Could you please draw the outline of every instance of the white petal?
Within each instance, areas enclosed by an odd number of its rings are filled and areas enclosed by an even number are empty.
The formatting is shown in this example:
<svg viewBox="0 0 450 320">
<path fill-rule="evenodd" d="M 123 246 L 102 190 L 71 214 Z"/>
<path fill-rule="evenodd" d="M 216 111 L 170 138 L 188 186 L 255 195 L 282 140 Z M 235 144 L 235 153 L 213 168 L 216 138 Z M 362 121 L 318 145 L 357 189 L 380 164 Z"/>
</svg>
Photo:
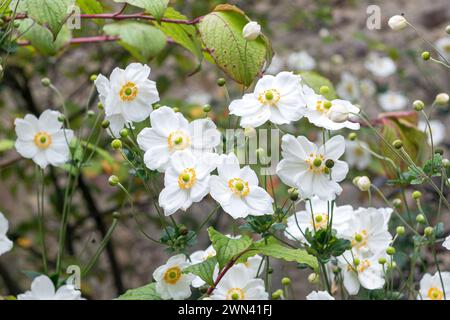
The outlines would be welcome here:
<svg viewBox="0 0 450 320">
<path fill-rule="evenodd" d="M 26 140 L 28 141 L 22 140 L 16 140 L 15 145 L 15 147 L 18 153 L 25 158 L 29 158 L 30 159 L 34 157 L 38 151 L 39 150 L 33 140 Z"/>
<path fill-rule="evenodd" d="M 269 194 L 265 190 L 260 187 L 256 186 L 251 186 L 250 193 L 245 197 L 245 201 L 250 208 L 250 215 L 258 215 L 273 214 L 273 205 L 272 207 L 273 200 Z"/>
<path fill-rule="evenodd" d="M 50 133 L 50 134 L 58 132 L 61 128 L 63 124 L 62 122 L 58 120 L 58 118 L 61 114 L 60 112 L 47 109 L 40 115 L 39 120 L 39 129 L 46 132 Z"/>
<path fill-rule="evenodd" d="M 209 183 L 210 185 L 210 193 L 213 199 L 220 203 L 222 205 L 228 204 L 232 196 L 231 190 L 229 188 L 226 181 L 217 176 L 211 176 Z"/>
<path fill-rule="evenodd" d="M 14 124 L 15 122 L 15 132 L 19 139 L 24 140 L 33 140 L 36 133 L 37 133 L 38 129 L 34 124 L 29 121 L 22 119 L 16 118 Z"/>
</svg>

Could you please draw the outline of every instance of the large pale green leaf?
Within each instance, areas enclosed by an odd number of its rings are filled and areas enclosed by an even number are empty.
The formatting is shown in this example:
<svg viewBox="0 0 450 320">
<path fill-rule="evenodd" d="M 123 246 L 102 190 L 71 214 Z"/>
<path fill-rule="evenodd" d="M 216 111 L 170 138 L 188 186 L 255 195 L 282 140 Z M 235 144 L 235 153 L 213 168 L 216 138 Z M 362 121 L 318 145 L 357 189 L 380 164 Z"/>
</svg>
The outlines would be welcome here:
<svg viewBox="0 0 450 320">
<path fill-rule="evenodd" d="M 333 84 L 326 78 L 322 76 L 315 72 L 309 71 L 305 72 L 301 72 L 299 73 L 302 79 L 302 82 L 310 87 L 318 94 L 321 86 L 325 86 L 329 87 L 329 92 L 323 96 L 328 99 L 331 100 L 338 98 L 337 97 Z"/>
<path fill-rule="evenodd" d="M 127 3 L 146 10 L 149 13 L 158 20 L 160 20 L 164 15 L 165 11 L 166 11 L 169 0 L 114 0 L 115 2 L 122 3 Z"/>
<path fill-rule="evenodd" d="M 147 61 L 152 57 L 156 56 L 164 47 L 166 44 L 167 39 L 163 32 L 149 24 L 129 21 L 121 22 L 109 24 L 104 26 L 105 33 L 111 36 L 119 36 L 121 40 L 118 42 L 135 57 L 143 61 Z"/>
<path fill-rule="evenodd" d="M 226 236 L 222 234 L 217 231 L 211 226 L 208 230 L 209 236 L 213 246 L 216 252 L 216 257 L 219 264 L 220 270 L 229 262 L 237 256 L 242 253 L 252 245 L 252 241 L 248 236 L 243 236 L 237 239 L 233 239 Z"/>
<path fill-rule="evenodd" d="M 30 41 L 33 46 L 43 55 L 54 55 L 58 53 L 60 49 L 68 43 L 71 37 L 71 32 L 67 27 L 63 27 L 57 36 L 56 40 L 53 40 L 53 37 L 50 31 L 46 28 L 36 23 L 30 19 L 19 20 L 19 25 L 18 30 L 23 33 L 22 37 Z"/>
<path fill-rule="evenodd" d="M 156 284 L 157 283 L 151 283 L 149 284 L 138 288 L 132 289 L 131 289 L 127 291 L 116 299 L 117 300 L 162 300 L 160 296 L 157 293 L 155 288 Z"/>
<path fill-rule="evenodd" d="M 32 19 L 39 24 L 48 28 L 51 32 L 55 40 L 70 13 L 69 7 L 73 5 L 75 0 L 20 0 L 19 5 L 17 8 L 17 12 L 25 12 Z M 10 6 L 13 11 L 16 6 L 16 1 L 12 1 Z"/>
<path fill-rule="evenodd" d="M 217 260 L 216 257 L 211 257 L 206 260 L 200 263 L 192 265 L 188 267 L 183 270 L 184 273 L 191 273 L 198 276 L 204 281 L 211 286 L 214 284 L 213 275 L 214 277 L 214 270 L 217 264 Z"/>
<path fill-rule="evenodd" d="M 249 41 L 245 40 L 242 34 L 242 29 L 249 21 L 245 14 L 235 6 L 229 5 L 219 5 L 211 13 L 204 16 L 198 26 L 203 43 L 218 66 L 233 79 L 237 82 L 248 86 L 253 82 L 265 64 L 265 62 L 270 62 L 272 51 L 270 44 L 266 37 L 262 35 L 253 41 Z"/>
</svg>

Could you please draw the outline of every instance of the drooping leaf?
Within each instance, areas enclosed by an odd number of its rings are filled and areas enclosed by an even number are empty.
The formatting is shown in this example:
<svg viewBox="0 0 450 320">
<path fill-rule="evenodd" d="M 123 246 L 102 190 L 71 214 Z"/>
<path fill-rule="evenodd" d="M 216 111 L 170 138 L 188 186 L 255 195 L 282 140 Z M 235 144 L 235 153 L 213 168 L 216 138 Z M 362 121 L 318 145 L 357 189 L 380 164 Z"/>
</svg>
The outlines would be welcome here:
<svg viewBox="0 0 450 320">
<path fill-rule="evenodd" d="M 243 37 L 242 32 L 243 27 L 249 22 L 248 18 L 241 10 L 234 6 L 225 4 L 217 6 L 214 11 L 204 16 L 198 26 L 202 40 L 207 50 L 218 66 L 236 82 L 249 86 L 255 79 L 262 69 L 266 62 L 269 64 L 272 56 L 272 50 L 269 40 L 263 35 L 259 36 L 255 41 L 248 41 Z"/>
<path fill-rule="evenodd" d="M 137 288 L 128 290 L 123 294 L 119 296 L 116 300 L 162 300 L 160 296 L 157 293 L 155 288 L 156 284 L 157 283 L 150 283 L 150 284 Z"/>
<path fill-rule="evenodd" d="M 159 20 L 163 17 L 168 5 L 169 1 L 170 0 L 114 0 L 115 2 L 122 3 L 127 3 L 134 6 L 145 9 L 145 10 L 158 20 Z"/>
<path fill-rule="evenodd" d="M 114 23 L 103 26 L 104 32 L 111 36 L 119 36 L 121 40 L 119 42 L 122 46 L 138 59 L 144 62 L 148 61 L 151 58 L 156 56 L 166 45 L 166 37 L 162 31 L 148 24 L 129 21 L 124 22 Z"/>
<path fill-rule="evenodd" d="M 217 231 L 211 226 L 208 230 L 209 236 L 213 246 L 216 252 L 216 257 L 219 264 L 220 270 L 230 261 L 250 247 L 252 243 L 252 241 L 248 236 L 243 236 L 237 239 L 233 239 L 222 234 Z"/>
<path fill-rule="evenodd" d="M 209 285 L 212 286 L 214 282 L 214 270 L 217 264 L 217 260 L 216 257 L 211 257 L 206 260 L 200 263 L 192 265 L 188 267 L 183 270 L 184 273 L 191 273 L 198 276 Z"/>
<path fill-rule="evenodd" d="M 302 82 L 310 87 L 318 94 L 319 94 L 320 88 L 322 86 L 326 86 L 329 88 L 329 92 L 323 96 L 329 100 L 332 100 L 337 98 L 337 97 L 334 86 L 333 85 L 328 79 L 322 76 L 315 72 L 309 71 L 305 71 L 307 72 L 301 72 L 299 73 L 302 78 Z"/>
</svg>

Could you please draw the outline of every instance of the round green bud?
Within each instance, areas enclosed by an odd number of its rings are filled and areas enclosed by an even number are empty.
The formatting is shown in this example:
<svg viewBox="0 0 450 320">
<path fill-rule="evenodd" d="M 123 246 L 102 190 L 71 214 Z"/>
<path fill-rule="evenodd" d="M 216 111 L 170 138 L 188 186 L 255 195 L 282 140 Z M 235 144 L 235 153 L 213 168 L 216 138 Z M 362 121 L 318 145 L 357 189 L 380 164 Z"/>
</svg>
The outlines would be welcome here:
<svg viewBox="0 0 450 320">
<path fill-rule="evenodd" d="M 217 80 L 217 84 L 219 87 L 223 87 L 226 83 L 226 82 L 225 78 L 220 78 Z"/>
<path fill-rule="evenodd" d="M 326 167 L 331 169 L 332 168 L 333 168 L 335 163 L 334 162 L 332 159 L 328 159 L 325 161 L 325 165 Z"/>
<path fill-rule="evenodd" d="M 395 198 L 392 202 L 393 207 L 398 208 L 400 208 L 402 204 L 402 200 L 398 198 Z"/>
<path fill-rule="evenodd" d="M 386 250 L 386 253 L 389 255 L 394 255 L 396 251 L 395 248 L 390 246 L 390 248 L 389 246 Z"/>
<path fill-rule="evenodd" d="M 394 260 L 393 262 L 388 264 L 388 269 L 395 269 L 397 266 L 397 264 Z"/>
<path fill-rule="evenodd" d="M 353 132 L 349 134 L 348 137 L 349 140 L 352 141 L 356 140 L 357 136 L 357 134 Z"/>
<path fill-rule="evenodd" d="M 330 91 L 329 87 L 324 85 L 325 86 L 321 86 L 319 90 L 320 94 L 324 95 L 329 93 Z"/>
<path fill-rule="evenodd" d="M 294 188 L 290 188 L 288 191 L 289 196 L 291 201 L 295 201 L 298 200 L 299 196 L 299 194 L 298 189 Z"/>
<path fill-rule="evenodd" d="M 120 130 L 119 134 L 122 138 L 126 138 L 128 136 L 129 132 L 127 128 L 122 128 L 124 129 Z"/>
<path fill-rule="evenodd" d="M 203 111 L 206 113 L 210 112 L 212 108 L 211 105 L 207 104 L 206 103 L 203 107 Z"/>
<path fill-rule="evenodd" d="M 283 295 L 283 291 L 280 289 L 272 293 L 272 298 L 273 300 L 277 300 L 281 298 Z"/>
<path fill-rule="evenodd" d="M 420 100 L 415 100 L 413 103 L 413 107 L 415 111 L 419 111 L 418 112 L 423 110 L 425 106 L 423 102 Z"/>
<path fill-rule="evenodd" d="M 330 109 L 332 105 L 332 104 L 331 102 L 327 100 L 327 101 L 324 102 L 323 105 L 325 109 Z"/>
<path fill-rule="evenodd" d="M 47 87 L 51 85 L 51 80 L 48 78 L 46 77 L 41 79 L 41 84 L 45 87 Z"/>
<path fill-rule="evenodd" d="M 269 273 L 267 274 L 271 274 L 275 271 L 274 270 L 272 267 L 269 267 L 267 271 Z"/>
<path fill-rule="evenodd" d="M 87 116 L 89 117 L 93 117 L 95 114 L 95 112 L 91 110 L 87 111 Z"/>
<path fill-rule="evenodd" d="M 425 51 L 421 53 L 421 55 L 422 59 L 426 61 L 430 59 L 430 53 L 427 51 Z"/>
<path fill-rule="evenodd" d="M 386 258 L 382 257 L 378 259 L 378 263 L 382 265 L 383 265 L 387 262 Z"/>
<path fill-rule="evenodd" d="M 97 107 L 99 110 L 103 110 L 104 108 L 103 104 L 100 102 L 98 102 Z"/>
<path fill-rule="evenodd" d="M 66 119 L 65 115 L 61 114 L 58 116 L 58 121 L 60 122 L 64 122 Z"/>
<path fill-rule="evenodd" d="M 183 225 L 179 227 L 179 234 L 184 235 L 182 236 L 186 236 L 187 235 L 189 231 L 187 227 Z"/>
<path fill-rule="evenodd" d="M 404 235 L 405 233 L 405 228 L 402 226 L 398 226 L 396 229 L 396 233 L 400 236 Z"/>
<path fill-rule="evenodd" d="M 412 198 L 415 200 L 417 200 L 421 198 L 422 197 L 422 193 L 421 192 L 416 190 L 416 192 L 415 190 L 412 194 Z"/>
<path fill-rule="evenodd" d="M 172 108 L 175 113 L 180 112 L 180 109 L 178 107 L 174 107 Z"/>
<path fill-rule="evenodd" d="M 355 266 L 356 266 L 360 265 L 360 261 L 361 263 L 360 259 L 356 258 L 355 257 L 353 261 Z"/>
<path fill-rule="evenodd" d="M 120 219 L 120 215 L 121 216 L 119 212 L 116 211 L 112 213 L 113 220 L 114 219 Z"/>
<path fill-rule="evenodd" d="M 319 158 L 315 158 L 313 161 L 313 165 L 316 167 L 320 167 L 322 163 L 322 160 Z"/>
<path fill-rule="evenodd" d="M 90 81 L 92 81 L 93 82 L 97 80 L 97 75 L 96 74 L 92 74 L 90 77 Z"/>
<path fill-rule="evenodd" d="M 420 214 L 416 216 L 416 222 L 420 224 L 424 224 L 426 221 L 425 217 L 421 214 Z"/>
<path fill-rule="evenodd" d="M 103 120 L 101 124 L 102 128 L 107 129 L 109 127 L 110 123 L 108 120 Z"/>
<path fill-rule="evenodd" d="M 122 147 L 122 143 L 121 140 L 117 139 L 114 139 L 111 143 L 111 147 L 116 150 L 119 149 L 123 148 Z"/>
<path fill-rule="evenodd" d="M 309 283 L 314 284 L 318 283 L 320 279 L 320 276 L 316 273 L 312 272 L 314 273 L 309 274 L 307 278 Z"/>
<path fill-rule="evenodd" d="M 291 283 L 291 279 L 287 277 L 283 277 L 281 281 L 282 285 L 287 286 L 289 286 Z"/>
<path fill-rule="evenodd" d="M 334 274 L 338 274 L 341 270 L 341 268 L 337 266 L 333 266 L 332 271 Z"/>
<path fill-rule="evenodd" d="M 399 149 L 403 147 L 403 142 L 400 140 L 398 139 L 394 141 L 393 142 L 392 144 L 394 148 Z"/>
<path fill-rule="evenodd" d="M 430 226 L 429 226 L 425 228 L 424 231 L 424 235 L 428 237 L 430 237 L 432 234 L 433 236 L 434 228 Z"/>
<path fill-rule="evenodd" d="M 113 175 L 109 177 L 108 182 L 111 186 L 116 186 L 118 185 L 120 181 L 118 177 L 114 175 Z"/>
</svg>

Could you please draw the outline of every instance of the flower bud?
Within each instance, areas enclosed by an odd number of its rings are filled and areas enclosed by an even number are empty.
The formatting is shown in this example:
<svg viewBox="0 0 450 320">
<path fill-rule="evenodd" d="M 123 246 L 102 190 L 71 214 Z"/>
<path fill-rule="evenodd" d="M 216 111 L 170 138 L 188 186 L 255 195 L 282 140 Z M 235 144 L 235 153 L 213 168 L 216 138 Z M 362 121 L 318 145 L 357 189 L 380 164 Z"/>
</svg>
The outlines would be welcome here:
<svg viewBox="0 0 450 320">
<path fill-rule="evenodd" d="M 51 85 L 51 80 L 48 78 L 46 77 L 41 79 L 41 84 L 45 87 L 47 87 Z"/>
<path fill-rule="evenodd" d="M 87 116 L 91 118 L 92 117 L 96 114 L 95 113 L 93 110 L 89 110 L 88 112 L 87 110 Z"/>
<path fill-rule="evenodd" d="M 402 204 L 402 200 L 398 198 L 397 198 L 393 200 L 392 203 L 393 207 L 398 208 L 400 208 Z"/>
<path fill-rule="evenodd" d="M 114 219 L 120 219 L 120 215 L 121 216 L 119 212 L 116 211 L 112 213 L 113 220 Z"/>
<path fill-rule="evenodd" d="M 403 146 L 403 142 L 401 140 L 397 139 L 398 140 L 393 141 L 392 146 L 393 144 L 393 147 L 397 149 L 401 149 Z"/>
<path fill-rule="evenodd" d="M 100 102 L 98 102 L 97 107 L 99 110 L 103 110 L 104 108 L 103 104 Z"/>
<path fill-rule="evenodd" d="M 402 226 L 398 226 L 396 229 L 396 233 L 400 236 L 404 235 L 405 233 L 405 228 Z"/>
<path fill-rule="evenodd" d="M 314 273 L 309 274 L 307 280 L 308 278 L 308 282 L 312 284 L 315 284 L 319 282 L 320 278 L 318 274 L 313 272 Z"/>
<path fill-rule="evenodd" d="M 299 194 L 298 189 L 294 188 L 290 188 L 288 191 L 289 196 L 291 201 L 295 201 L 298 200 L 299 196 Z"/>
<path fill-rule="evenodd" d="M 359 189 L 364 192 L 369 190 L 371 185 L 371 183 L 370 179 L 366 176 L 362 176 L 357 180 L 357 184 L 356 184 Z"/>
<path fill-rule="evenodd" d="M 253 21 L 251 21 L 245 25 L 242 31 L 243 36 L 246 40 L 251 41 L 256 40 L 254 39 L 258 38 L 261 33 L 261 27 L 257 22 Z"/>
<path fill-rule="evenodd" d="M 352 141 L 356 140 L 357 136 L 357 134 L 353 132 L 352 132 L 348 135 L 348 139 L 351 141 Z"/>
<path fill-rule="evenodd" d="M 388 22 L 389 27 L 395 31 L 398 31 L 403 29 L 407 26 L 407 22 L 405 18 L 401 15 L 395 15 L 391 17 Z"/>
<path fill-rule="evenodd" d="M 120 130 L 119 134 L 122 138 L 126 138 L 127 137 L 129 133 L 127 128 L 123 128 L 125 129 Z"/>
<path fill-rule="evenodd" d="M 103 120 L 101 124 L 102 128 L 107 129 L 109 127 L 110 123 L 108 120 Z"/>
<path fill-rule="evenodd" d="M 277 300 L 281 298 L 282 298 L 283 294 L 283 291 L 280 289 L 272 293 L 272 298 L 273 300 Z"/>
<path fill-rule="evenodd" d="M 430 53 L 427 51 L 423 51 L 421 55 L 422 59 L 426 61 L 430 59 Z"/>
<path fill-rule="evenodd" d="M 424 231 L 424 235 L 428 237 L 430 237 L 433 233 L 434 230 L 433 227 L 429 226 L 425 228 Z"/>
<path fill-rule="evenodd" d="M 326 167 L 331 169 L 332 168 L 333 168 L 335 163 L 334 162 L 332 159 L 328 159 L 325 161 L 325 165 Z"/>
<path fill-rule="evenodd" d="M 329 93 L 330 91 L 329 87 L 327 86 L 321 86 L 319 89 L 320 94 L 325 95 Z"/>
<path fill-rule="evenodd" d="M 179 234 L 184 236 L 188 234 L 189 231 L 187 227 L 183 225 L 179 227 Z"/>
<path fill-rule="evenodd" d="M 422 194 L 421 192 L 416 190 L 416 192 L 415 190 L 412 194 L 412 198 L 415 200 L 417 200 L 421 198 Z"/>
<path fill-rule="evenodd" d="M 381 256 L 378 260 L 378 263 L 382 265 L 383 265 L 387 262 L 386 258 L 382 257 Z"/>
<path fill-rule="evenodd" d="M 207 104 L 206 103 L 203 107 L 203 111 L 206 113 L 210 112 L 212 108 L 211 109 L 211 105 Z"/>
<path fill-rule="evenodd" d="M 426 221 L 425 217 L 421 214 L 420 214 L 416 216 L 416 222 L 420 224 L 424 224 Z"/>
<path fill-rule="evenodd" d="M 58 121 L 60 122 L 64 122 L 66 119 L 65 115 L 61 114 L 58 116 Z"/>
<path fill-rule="evenodd" d="M 113 175 L 111 175 L 108 180 L 108 183 L 112 186 L 117 186 L 120 182 L 119 178 L 117 176 Z"/>
<path fill-rule="evenodd" d="M 415 111 L 419 111 L 418 112 L 423 110 L 425 106 L 423 102 L 420 100 L 415 100 L 413 103 L 413 107 Z"/>
<path fill-rule="evenodd" d="M 349 116 L 349 114 L 348 109 L 344 106 L 339 104 L 335 104 L 330 107 L 330 108 L 328 112 L 328 118 L 335 122 L 340 123 L 342 123 L 348 120 Z"/>
<path fill-rule="evenodd" d="M 394 247 L 389 246 L 386 250 L 386 253 L 389 255 L 394 255 L 396 251 Z"/>
<path fill-rule="evenodd" d="M 122 147 L 122 143 L 121 140 L 117 139 L 114 139 L 111 143 L 111 147 L 116 150 L 119 149 L 123 148 Z"/>
<path fill-rule="evenodd" d="M 446 93 L 440 93 L 436 96 L 435 100 L 436 104 L 442 105 L 446 105 L 449 101 L 449 95 Z"/>
<path fill-rule="evenodd" d="M 220 78 L 217 80 L 217 84 L 219 87 L 223 87 L 226 83 L 226 82 L 225 78 Z"/>
<path fill-rule="evenodd" d="M 95 80 L 96 82 L 97 76 L 96 74 L 92 74 L 90 77 L 90 81 L 94 82 Z"/>
<path fill-rule="evenodd" d="M 287 277 L 283 277 L 281 281 L 282 285 L 287 286 L 289 286 L 291 283 L 291 279 Z"/>
</svg>

